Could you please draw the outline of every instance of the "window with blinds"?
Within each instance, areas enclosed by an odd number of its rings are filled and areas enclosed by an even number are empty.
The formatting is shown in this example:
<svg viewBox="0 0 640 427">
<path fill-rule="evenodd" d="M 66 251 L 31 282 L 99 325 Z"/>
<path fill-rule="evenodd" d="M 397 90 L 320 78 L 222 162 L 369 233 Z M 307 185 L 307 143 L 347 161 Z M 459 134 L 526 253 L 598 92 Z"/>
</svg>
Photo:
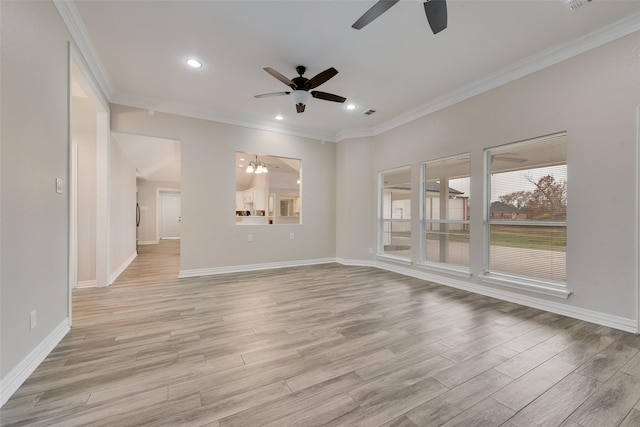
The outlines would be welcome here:
<svg viewBox="0 0 640 427">
<path fill-rule="evenodd" d="M 486 212 L 488 257 L 485 268 L 488 272 L 562 285 L 566 284 L 567 186 L 567 137 L 566 132 L 486 149 L 487 181 L 487 195 Z"/>
<path fill-rule="evenodd" d="M 411 175 L 410 166 L 386 171 L 379 172 L 379 188 L 380 192 L 379 203 L 379 254 L 410 260 L 411 256 Z"/>
<path fill-rule="evenodd" d="M 422 201 L 422 210 L 423 250 L 422 262 L 454 267 L 468 270 L 469 260 L 470 214 L 469 206 L 470 196 L 470 154 L 466 154 L 443 159 L 422 163 L 423 189 L 421 193 Z"/>
</svg>

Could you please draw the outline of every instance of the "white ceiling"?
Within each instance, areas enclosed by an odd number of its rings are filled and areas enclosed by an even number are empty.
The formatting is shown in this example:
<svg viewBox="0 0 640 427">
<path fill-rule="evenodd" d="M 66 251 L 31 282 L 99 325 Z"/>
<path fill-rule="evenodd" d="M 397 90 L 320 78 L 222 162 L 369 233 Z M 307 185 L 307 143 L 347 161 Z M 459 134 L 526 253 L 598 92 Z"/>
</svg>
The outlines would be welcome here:
<svg viewBox="0 0 640 427">
<path fill-rule="evenodd" d="M 139 1 L 76 1 L 56 4 L 78 40 L 80 48 L 110 102 L 159 111 L 165 111 L 335 141 L 345 137 L 373 135 L 613 39 L 640 29 L 640 0 L 595 0 L 574 11 L 561 0 L 448 0 L 448 28 L 436 35 L 431 33 L 420 1 L 401 1 L 360 31 L 350 27 L 376 0 L 198 1 Z M 304 113 L 297 114 L 292 100 L 285 96 L 256 99 L 254 95 L 289 89 L 262 69 L 269 66 L 292 79 L 297 65 L 306 65 L 308 78 L 332 66 L 340 73 L 317 89 L 340 95 L 359 106 L 357 110 L 347 111 L 342 104 L 311 98 Z M 190 69 L 184 62 L 190 57 L 196 57 L 205 64 L 201 69 Z M 367 108 L 378 111 L 369 117 L 362 114 Z M 279 123 L 272 117 L 280 113 L 286 118 Z"/>
<path fill-rule="evenodd" d="M 111 135 L 112 139 L 116 141 L 128 157 L 135 165 L 137 178 L 153 181 L 161 181 L 180 182 L 180 142 L 176 140 L 112 132 Z"/>
</svg>

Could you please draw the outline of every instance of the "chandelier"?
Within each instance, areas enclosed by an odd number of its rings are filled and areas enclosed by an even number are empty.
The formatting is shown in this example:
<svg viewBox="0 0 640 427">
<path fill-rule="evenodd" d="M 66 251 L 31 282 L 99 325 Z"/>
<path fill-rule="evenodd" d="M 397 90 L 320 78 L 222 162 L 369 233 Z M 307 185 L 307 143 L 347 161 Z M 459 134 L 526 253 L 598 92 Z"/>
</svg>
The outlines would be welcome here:
<svg viewBox="0 0 640 427">
<path fill-rule="evenodd" d="M 267 168 L 265 163 L 258 160 L 257 155 L 254 163 L 254 161 L 250 161 L 248 167 L 247 165 L 246 173 L 253 173 L 258 174 L 267 173 L 269 172 Z"/>
</svg>

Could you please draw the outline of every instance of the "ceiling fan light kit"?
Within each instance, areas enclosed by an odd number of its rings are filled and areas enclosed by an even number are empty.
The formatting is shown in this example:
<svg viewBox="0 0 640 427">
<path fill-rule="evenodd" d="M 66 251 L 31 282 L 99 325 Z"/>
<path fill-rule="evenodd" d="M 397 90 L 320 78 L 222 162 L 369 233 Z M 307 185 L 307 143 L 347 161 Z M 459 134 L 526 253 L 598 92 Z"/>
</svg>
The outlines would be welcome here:
<svg viewBox="0 0 640 427">
<path fill-rule="evenodd" d="M 335 68 L 331 67 L 323 71 L 310 79 L 303 76 L 306 70 L 305 66 L 297 66 L 296 70 L 300 76 L 289 79 L 277 71 L 269 67 L 264 68 L 265 71 L 292 89 L 292 91 L 277 92 L 255 95 L 256 98 L 261 98 L 285 95 L 289 95 L 294 102 L 297 112 L 301 113 L 305 111 L 305 107 L 311 97 L 323 100 L 342 103 L 346 101 L 346 98 L 326 92 L 311 90 L 319 86 L 335 76 L 338 72 Z"/>
<path fill-rule="evenodd" d="M 346 98 L 326 92 L 312 90 L 335 76 L 338 72 L 334 67 L 329 68 L 309 79 L 303 76 L 306 70 L 305 66 L 300 65 L 295 68 L 299 76 L 290 79 L 270 67 L 265 67 L 264 70 L 278 80 L 290 87 L 292 91 L 277 92 L 255 95 L 256 98 L 263 98 L 275 96 L 289 95 L 294 102 L 297 113 L 303 113 L 307 104 L 311 97 L 334 102 L 344 103 Z M 432 32 L 436 34 L 447 28 L 447 11 L 446 0 L 426 0 L 423 6 Z M 376 19 L 400 0 L 379 0 L 354 23 L 352 27 L 359 30 Z M 581 2 L 591 0 L 569 0 Z"/>
</svg>

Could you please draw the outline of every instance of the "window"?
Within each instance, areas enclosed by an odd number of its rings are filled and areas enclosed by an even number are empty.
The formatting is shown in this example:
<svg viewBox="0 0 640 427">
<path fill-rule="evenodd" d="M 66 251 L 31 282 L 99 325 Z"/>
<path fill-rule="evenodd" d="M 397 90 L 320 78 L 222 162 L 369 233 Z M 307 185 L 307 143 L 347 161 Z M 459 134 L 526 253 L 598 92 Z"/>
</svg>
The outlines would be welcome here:
<svg viewBox="0 0 640 427">
<path fill-rule="evenodd" d="M 423 163 L 422 174 L 423 178 L 422 201 L 422 208 L 423 252 L 422 261 L 428 264 L 435 263 L 449 267 L 469 269 L 469 239 L 470 225 L 469 221 L 470 163 L 469 153 L 458 156 Z"/>
<path fill-rule="evenodd" d="M 289 158 L 237 152 L 235 160 L 235 168 L 236 204 L 235 208 L 236 224 L 241 225 L 296 224 L 301 224 L 301 191 L 300 187 L 301 173 L 301 160 Z"/>
<path fill-rule="evenodd" d="M 397 169 L 380 172 L 379 177 L 380 198 L 379 215 L 379 254 L 395 257 L 410 259 L 411 255 L 411 199 L 410 166 Z"/>
<path fill-rule="evenodd" d="M 567 150 L 566 132 L 498 147 L 486 150 L 487 172 L 487 201 L 485 214 L 487 219 L 488 255 L 485 268 L 491 274 L 503 275 L 564 286 L 566 279 Z"/>
</svg>

